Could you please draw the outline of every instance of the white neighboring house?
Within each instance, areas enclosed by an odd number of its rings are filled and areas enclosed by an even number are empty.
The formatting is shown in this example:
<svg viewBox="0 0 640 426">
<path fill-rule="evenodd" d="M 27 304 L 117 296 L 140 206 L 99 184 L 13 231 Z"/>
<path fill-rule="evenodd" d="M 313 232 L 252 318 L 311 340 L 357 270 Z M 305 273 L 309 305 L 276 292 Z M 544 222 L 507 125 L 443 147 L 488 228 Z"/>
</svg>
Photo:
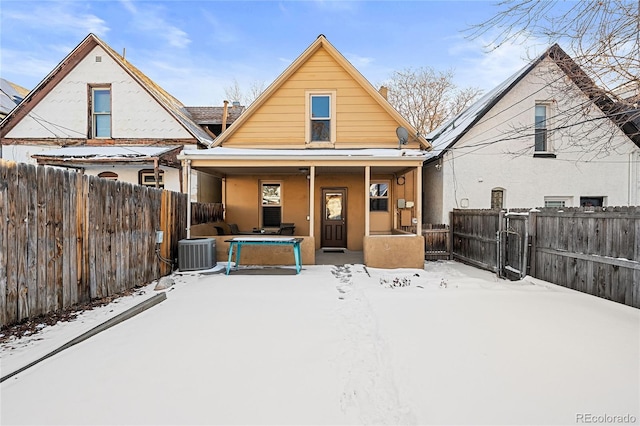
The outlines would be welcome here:
<svg viewBox="0 0 640 426">
<path fill-rule="evenodd" d="M 449 211 L 457 208 L 512 208 L 640 205 L 640 111 L 637 104 L 616 104 L 603 94 L 566 53 L 558 45 L 554 45 L 538 58 L 451 120 L 427 135 L 434 148 L 433 156 L 425 162 L 423 173 L 424 203 L 423 207 L 425 223 L 449 223 Z"/>
<path fill-rule="evenodd" d="M 182 149 L 193 149 L 210 146 L 214 139 L 215 120 L 207 120 L 206 113 L 221 115 L 222 107 L 204 107 L 198 109 L 199 117 L 195 120 L 187 107 L 156 84 L 96 36 L 91 33 L 0 122 L 1 158 L 12 161 L 71 167 L 92 175 L 185 192 L 186 179 L 182 175 L 181 163 L 175 160 L 175 154 Z"/>
</svg>

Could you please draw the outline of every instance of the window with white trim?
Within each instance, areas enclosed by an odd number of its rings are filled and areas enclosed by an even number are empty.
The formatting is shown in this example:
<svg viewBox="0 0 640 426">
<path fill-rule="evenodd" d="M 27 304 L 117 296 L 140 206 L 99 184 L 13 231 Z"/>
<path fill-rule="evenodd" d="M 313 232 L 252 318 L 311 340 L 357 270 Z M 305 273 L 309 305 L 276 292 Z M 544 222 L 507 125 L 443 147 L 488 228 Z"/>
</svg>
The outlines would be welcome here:
<svg viewBox="0 0 640 426">
<path fill-rule="evenodd" d="M 312 144 L 334 143 L 336 136 L 335 107 L 336 96 L 334 91 L 307 91 L 306 108 L 306 142 Z"/>
<path fill-rule="evenodd" d="M 91 138 L 111 138 L 111 87 L 92 87 L 91 90 Z"/>
<path fill-rule="evenodd" d="M 386 212 L 389 211 L 389 182 L 379 182 L 377 183 L 371 183 L 369 192 L 370 198 L 370 212 L 382 211 Z"/>
<path fill-rule="evenodd" d="M 275 182 L 263 182 L 261 185 L 261 227 L 279 227 L 281 223 L 282 211 L 282 200 L 281 183 Z"/>
<path fill-rule="evenodd" d="M 548 152 L 548 142 L 547 119 L 547 105 L 543 104 L 535 104 L 535 152 Z"/>
<path fill-rule="evenodd" d="M 605 206 L 605 198 L 607 197 L 599 196 L 581 196 L 580 199 L 580 206 L 583 207 L 601 207 Z"/>
<path fill-rule="evenodd" d="M 571 207 L 572 201 L 572 197 L 545 196 L 544 199 L 544 207 L 557 208 Z"/>
</svg>

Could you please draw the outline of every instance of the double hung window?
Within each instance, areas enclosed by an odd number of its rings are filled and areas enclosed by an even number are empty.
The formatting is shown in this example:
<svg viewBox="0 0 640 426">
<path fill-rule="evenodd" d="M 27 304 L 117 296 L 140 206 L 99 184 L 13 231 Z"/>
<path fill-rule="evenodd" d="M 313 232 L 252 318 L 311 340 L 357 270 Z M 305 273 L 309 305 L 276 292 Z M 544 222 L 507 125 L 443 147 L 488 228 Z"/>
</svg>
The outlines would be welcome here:
<svg viewBox="0 0 640 426">
<path fill-rule="evenodd" d="M 281 183 L 261 183 L 261 209 L 262 227 L 279 227 L 281 223 L 282 205 Z"/>
<path fill-rule="evenodd" d="M 91 138 L 111 138 L 111 87 L 91 87 Z"/>
<path fill-rule="evenodd" d="M 541 104 L 537 104 L 535 107 L 535 152 L 548 152 L 548 141 L 547 118 L 548 110 L 547 105 Z"/>
<path fill-rule="evenodd" d="M 389 183 L 372 183 L 370 186 L 369 196 L 370 209 L 371 212 L 381 211 L 385 211 L 385 212 L 389 210 Z"/>
<path fill-rule="evenodd" d="M 310 144 L 321 144 L 334 143 L 336 136 L 336 129 L 335 108 L 336 96 L 335 91 L 307 91 L 306 134 L 306 141 Z"/>
</svg>

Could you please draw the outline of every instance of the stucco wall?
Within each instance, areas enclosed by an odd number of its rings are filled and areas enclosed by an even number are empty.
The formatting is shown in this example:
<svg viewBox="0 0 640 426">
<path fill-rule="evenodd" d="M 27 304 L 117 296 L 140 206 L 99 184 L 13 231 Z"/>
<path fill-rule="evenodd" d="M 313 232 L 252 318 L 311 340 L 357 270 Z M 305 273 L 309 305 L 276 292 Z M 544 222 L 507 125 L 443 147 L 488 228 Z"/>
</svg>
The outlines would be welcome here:
<svg viewBox="0 0 640 426">
<path fill-rule="evenodd" d="M 282 222 L 289 223 L 295 223 L 295 235 L 309 235 L 309 223 L 307 219 L 309 202 L 308 197 L 308 181 L 305 175 L 297 174 L 295 175 L 271 175 L 260 176 L 256 175 L 240 176 L 230 176 L 226 178 L 226 189 L 224 202 L 225 206 L 225 219 L 227 223 L 236 223 L 241 231 L 249 231 L 256 227 L 260 227 L 260 207 L 261 199 L 260 188 L 261 182 L 272 182 L 281 183 L 282 209 Z"/>
<path fill-rule="evenodd" d="M 37 145 L 2 145 L 2 157 L 4 160 L 32 164 L 37 164 L 37 161 L 30 156 L 56 147 Z"/>
<path fill-rule="evenodd" d="M 443 213 L 443 206 L 442 202 L 443 192 L 443 176 L 442 172 L 436 169 L 436 163 L 431 163 L 423 167 L 423 187 L 424 191 L 423 204 L 423 224 L 435 224 L 442 223 Z"/>
<path fill-rule="evenodd" d="M 537 72 L 529 74 L 489 111 L 443 158 L 442 179 L 442 206 L 439 219 L 429 211 L 428 200 L 438 200 L 437 190 L 433 184 L 425 183 L 425 210 L 430 222 L 448 223 L 448 213 L 455 208 L 491 208 L 491 189 L 504 188 L 504 208 L 544 207 L 545 197 L 567 197 L 567 206 L 579 206 L 580 197 L 605 197 L 605 205 L 632 205 L 640 201 L 640 188 L 637 168 L 638 148 L 618 129 L 607 120 L 597 119 L 603 116 L 596 107 L 585 108 L 590 103 L 578 93 L 558 93 L 549 83 L 557 69 L 554 64 L 543 76 Z M 543 101 L 549 103 L 550 128 L 561 127 L 565 130 L 549 133 L 549 145 L 556 158 L 534 158 L 533 153 L 534 139 L 532 130 L 535 104 Z M 581 111 L 568 118 L 561 111 Z M 514 133 L 514 128 L 524 130 Z"/>
<path fill-rule="evenodd" d="M 263 246 L 243 246 L 241 254 L 241 265 L 295 265 L 293 250 L 292 246 L 282 246 L 267 245 Z M 302 264 L 311 265 L 315 265 L 315 243 L 313 237 L 305 236 L 301 244 Z M 228 240 L 233 236 L 209 236 L 207 237 L 216 239 L 216 254 L 218 262 L 227 262 L 230 244 L 224 240 Z M 232 260 L 235 261 L 235 252 Z"/>
<path fill-rule="evenodd" d="M 391 269 L 398 268 L 414 268 L 423 269 L 425 256 L 424 239 L 422 236 L 408 234 L 406 235 L 380 235 L 364 237 L 364 245 L 363 252 L 365 264 L 370 267 Z"/>
</svg>

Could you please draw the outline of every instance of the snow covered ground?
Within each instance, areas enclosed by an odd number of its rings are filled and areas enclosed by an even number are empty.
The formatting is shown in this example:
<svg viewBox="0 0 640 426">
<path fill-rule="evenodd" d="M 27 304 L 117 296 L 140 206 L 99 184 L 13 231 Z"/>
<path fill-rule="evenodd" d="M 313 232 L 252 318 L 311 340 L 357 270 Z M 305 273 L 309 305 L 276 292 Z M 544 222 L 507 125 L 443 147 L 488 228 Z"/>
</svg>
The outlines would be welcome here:
<svg viewBox="0 0 640 426">
<path fill-rule="evenodd" d="M 622 415 L 638 424 L 640 417 L 640 311 L 527 277 L 515 283 L 496 279 L 496 275 L 454 262 L 426 263 L 425 270 L 378 270 L 357 265 L 335 266 L 305 266 L 300 275 L 291 275 L 201 274 L 178 275 L 164 302 L 1 383 L 0 424 L 128 425 L 191 424 L 372 424 L 581 424 Z M 134 295 L 83 315 L 71 323 L 46 327 L 37 335 L 0 347 L 2 376 L 155 293 L 151 285 Z M 392 287 L 404 281 L 405 287 Z"/>
</svg>

